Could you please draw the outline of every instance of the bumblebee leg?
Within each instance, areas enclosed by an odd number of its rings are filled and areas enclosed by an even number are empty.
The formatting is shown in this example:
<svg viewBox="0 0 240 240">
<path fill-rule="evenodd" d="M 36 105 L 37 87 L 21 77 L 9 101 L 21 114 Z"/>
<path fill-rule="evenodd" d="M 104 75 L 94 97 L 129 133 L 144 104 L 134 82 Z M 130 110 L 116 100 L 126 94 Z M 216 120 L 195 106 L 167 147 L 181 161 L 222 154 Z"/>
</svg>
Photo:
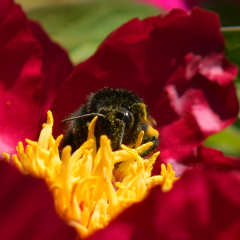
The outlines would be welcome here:
<svg viewBox="0 0 240 240">
<path fill-rule="evenodd" d="M 139 155 L 142 157 L 146 157 L 148 155 L 153 151 L 154 151 L 159 144 L 159 141 L 158 136 L 146 136 L 148 137 L 144 137 L 142 143 L 143 144 L 148 143 L 146 142 L 151 142 L 154 144 L 151 147 L 146 150 L 142 151 Z"/>
<path fill-rule="evenodd" d="M 87 139 L 87 131 L 83 131 L 87 129 L 84 128 L 80 130 L 82 131 L 75 131 L 76 127 L 74 126 L 70 128 L 68 132 L 67 131 L 63 139 L 61 147 L 63 149 L 65 146 L 70 145 L 72 148 L 72 153 L 76 151 Z"/>
<path fill-rule="evenodd" d="M 63 149 L 65 146 L 70 145 L 72 148 L 72 152 L 74 152 L 77 148 L 75 143 L 75 139 L 74 135 L 72 131 L 68 131 L 65 135 L 62 142 L 61 148 Z"/>
</svg>

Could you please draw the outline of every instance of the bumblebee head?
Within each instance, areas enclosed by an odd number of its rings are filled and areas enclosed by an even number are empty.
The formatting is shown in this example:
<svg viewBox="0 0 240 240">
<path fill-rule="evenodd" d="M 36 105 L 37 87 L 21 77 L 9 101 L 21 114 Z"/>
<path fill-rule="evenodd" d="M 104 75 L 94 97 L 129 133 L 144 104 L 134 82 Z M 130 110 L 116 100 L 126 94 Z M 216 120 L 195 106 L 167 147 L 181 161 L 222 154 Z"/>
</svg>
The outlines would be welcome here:
<svg viewBox="0 0 240 240">
<path fill-rule="evenodd" d="M 128 109 L 121 107 L 114 108 L 112 107 L 104 107 L 100 109 L 99 114 L 100 114 L 106 117 L 105 118 L 101 117 L 98 118 L 97 127 L 97 131 L 98 131 L 97 135 L 107 135 L 108 137 L 111 141 L 111 143 L 113 150 L 115 150 L 119 149 L 121 145 L 125 135 L 133 128 L 134 122 L 134 116 Z"/>
</svg>

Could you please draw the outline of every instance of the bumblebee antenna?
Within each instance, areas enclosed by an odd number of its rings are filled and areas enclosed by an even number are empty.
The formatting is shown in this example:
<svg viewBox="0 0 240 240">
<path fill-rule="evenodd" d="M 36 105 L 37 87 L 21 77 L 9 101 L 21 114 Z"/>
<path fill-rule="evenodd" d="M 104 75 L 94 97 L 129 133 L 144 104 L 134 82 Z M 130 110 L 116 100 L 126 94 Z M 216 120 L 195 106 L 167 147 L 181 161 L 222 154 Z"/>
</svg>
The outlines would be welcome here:
<svg viewBox="0 0 240 240">
<path fill-rule="evenodd" d="M 85 117 L 93 116 L 97 116 L 101 117 L 106 118 L 106 116 L 98 113 L 90 113 L 92 114 L 87 114 L 75 117 L 64 119 L 63 118 L 62 122 L 65 122 L 77 119 Z"/>
<path fill-rule="evenodd" d="M 122 132 L 120 137 L 119 146 L 120 148 L 122 143 L 125 130 L 125 123 L 123 126 Z"/>
</svg>

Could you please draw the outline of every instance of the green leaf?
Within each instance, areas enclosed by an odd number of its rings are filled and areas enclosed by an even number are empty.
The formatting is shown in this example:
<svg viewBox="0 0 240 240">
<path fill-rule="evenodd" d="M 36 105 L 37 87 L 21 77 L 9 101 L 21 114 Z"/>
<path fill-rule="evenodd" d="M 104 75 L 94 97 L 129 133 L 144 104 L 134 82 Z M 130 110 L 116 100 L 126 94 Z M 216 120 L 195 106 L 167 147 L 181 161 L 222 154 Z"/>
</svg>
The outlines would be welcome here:
<svg viewBox="0 0 240 240">
<path fill-rule="evenodd" d="M 237 92 L 237 95 L 240 102 L 240 81 L 236 81 L 235 83 Z M 240 123 L 239 126 L 240 128 Z M 239 117 L 240 119 L 240 116 Z"/>
<path fill-rule="evenodd" d="M 235 123 L 222 131 L 209 137 L 204 143 L 204 145 L 215 148 L 224 152 L 225 155 L 234 156 L 240 156 L 240 114 L 238 118 L 235 122 Z M 236 88 L 238 97 L 239 100 L 240 98 L 240 83 L 239 81 L 235 81 Z"/>
<path fill-rule="evenodd" d="M 204 8 L 204 9 L 212 11 L 218 14 L 220 19 L 221 25 L 222 26 L 235 26 L 240 25 L 240 20 L 239 16 L 240 8 L 240 3 L 236 1 L 224 0 L 226 1 L 217 0 L 219 1 L 212 1 L 206 0 L 200 2 L 200 7 Z"/>
<path fill-rule="evenodd" d="M 69 51 L 70 57 L 75 64 L 76 64 L 92 55 L 98 46 L 106 37 L 109 33 L 124 23 L 133 18 L 138 17 L 141 19 L 150 16 L 159 14 L 160 10 L 145 4 L 128 1 L 116 1 L 96 0 L 74 4 L 53 6 L 48 6 L 35 9 L 28 12 L 28 17 L 39 21 L 52 38 L 58 42 Z"/>
<path fill-rule="evenodd" d="M 210 137 L 205 141 L 204 145 L 212 147 L 220 150 L 224 152 L 225 155 L 234 156 L 240 156 L 240 133 L 239 128 L 233 125 L 222 131 Z"/>
<path fill-rule="evenodd" d="M 225 38 L 226 43 L 225 48 L 226 56 L 230 61 L 234 63 L 239 67 L 240 65 L 240 27 L 222 27 L 221 30 Z M 238 77 L 236 78 L 240 79 L 240 72 L 238 72 Z"/>
<path fill-rule="evenodd" d="M 19 3 L 25 11 L 31 10 L 34 9 L 41 7 L 55 6 L 59 5 L 68 4 L 74 4 L 86 1 L 92 1 L 90 0 L 36 0 L 32 1 L 28 0 L 16 0 L 13 2 L 18 3 Z"/>
<path fill-rule="evenodd" d="M 206 140 L 204 144 L 211 147 L 218 149 L 224 152 L 225 155 L 236 156 L 240 156 L 240 119 L 238 119 L 233 125 L 218 133 L 210 137 Z M 225 48 L 226 56 L 230 61 L 234 63 L 239 67 L 240 65 L 240 27 L 222 27 L 221 30 L 225 38 L 226 43 Z M 238 73 L 238 76 L 235 82 L 238 98 L 240 100 L 240 73 Z"/>
<path fill-rule="evenodd" d="M 239 15 L 240 9 L 240 4 L 239 2 L 229 1 L 223 1 L 217 0 L 219 1 L 212 1 L 206 0 L 201 2 L 200 6 L 207 10 L 213 11 L 219 15 L 221 26 L 223 26 L 221 29 L 226 41 L 226 57 L 232 62 L 239 66 L 240 66 L 240 26 L 239 28 L 240 23 L 240 19 Z M 240 72 L 238 75 L 238 79 L 240 79 Z"/>
</svg>

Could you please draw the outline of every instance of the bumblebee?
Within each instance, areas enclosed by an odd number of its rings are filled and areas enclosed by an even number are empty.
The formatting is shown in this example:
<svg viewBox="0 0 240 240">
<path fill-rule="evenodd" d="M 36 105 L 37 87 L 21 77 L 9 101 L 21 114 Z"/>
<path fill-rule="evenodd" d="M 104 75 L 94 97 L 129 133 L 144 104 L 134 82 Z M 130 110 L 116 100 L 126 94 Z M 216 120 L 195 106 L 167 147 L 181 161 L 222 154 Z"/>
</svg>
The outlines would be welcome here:
<svg viewBox="0 0 240 240">
<path fill-rule="evenodd" d="M 61 122 L 70 122 L 63 140 L 62 146 L 71 145 L 73 151 L 77 150 L 87 139 L 88 135 L 88 125 L 95 116 L 99 116 L 96 124 L 94 134 L 96 138 L 97 146 L 99 149 L 99 140 L 101 135 L 107 135 L 110 140 L 113 151 L 121 149 L 121 144 L 131 147 L 134 147 L 139 134 L 143 129 L 144 133 L 142 144 L 149 142 L 153 142 L 152 146 L 146 150 L 140 153 L 140 156 L 145 157 L 155 150 L 159 143 L 158 135 L 158 131 L 152 127 L 152 123 L 154 120 L 150 117 L 148 108 L 138 96 L 127 90 L 121 89 L 104 88 L 92 94 L 88 97 L 88 103 L 82 106 Z"/>
</svg>

